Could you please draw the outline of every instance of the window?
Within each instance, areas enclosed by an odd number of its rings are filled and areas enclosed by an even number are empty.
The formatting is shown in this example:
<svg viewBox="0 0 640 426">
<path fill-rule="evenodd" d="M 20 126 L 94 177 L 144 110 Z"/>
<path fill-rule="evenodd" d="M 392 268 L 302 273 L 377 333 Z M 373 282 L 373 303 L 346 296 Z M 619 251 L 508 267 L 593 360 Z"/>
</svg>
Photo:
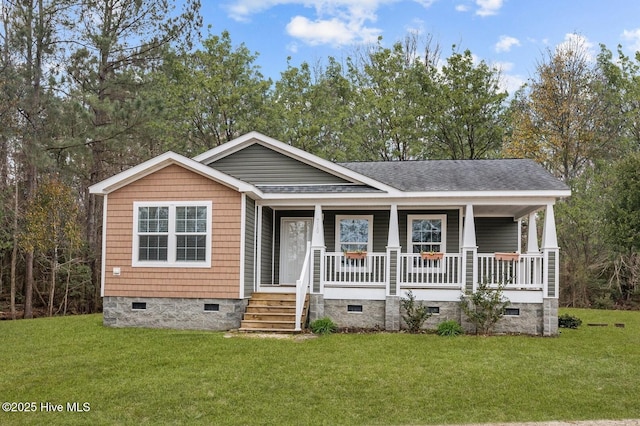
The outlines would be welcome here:
<svg viewBox="0 0 640 426">
<path fill-rule="evenodd" d="M 372 251 L 373 232 L 373 215 L 368 215 L 348 216 L 338 215 L 336 218 L 336 251 L 344 253 L 347 252 L 368 252 Z M 368 263 L 366 258 L 362 259 L 349 259 L 343 258 L 342 262 L 342 266 L 366 266 Z"/>
<path fill-rule="evenodd" d="M 372 235 L 372 228 L 373 216 L 336 216 L 336 251 L 340 252 L 353 251 L 371 251 Z"/>
<path fill-rule="evenodd" d="M 506 308 L 504 314 L 506 316 L 519 316 L 520 314 L 520 309 L 518 308 Z"/>
<path fill-rule="evenodd" d="M 132 309 L 135 310 L 146 310 L 146 302 L 132 302 Z"/>
<path fill-rule="evenodd" d="M 348 305 L 347 308 L 347 312 L 353 312 L 362 313 L 363 311 L 363 306 L 361 305 Z"/>
<path fill-rule="evenodd" d="M 411 253 L 432 252 L 446 252 L 445 244 L 446 240 L 445 236 L 446 232 L 446 215 L 438 215 L 418 216 L 410 215 L 408 218 L 410 232 L 408 236 L 409 239 L 408 244 Z"/>
<path fill-rule="evenodd" d="M 440 308 L 436 306 L 429 306 L 431 307 L 427 307 L 427 312 L 433 315 L 439 315 L 440 313 Z"/>
<path fill-rule="evenodd" d="M 133 266 L 146 266 L 203 267 L 210 266 L 211 214 L 211 201 L 206 201 L 194 202 L 134 203 Z"/>
<path fill-rule="evenodd" d="M 408 215 L 407 222 L 408 226 L 407 239 L 408 252 L 416 255 L 425 252 L 446 252 L 446 215 Z M 445 261 L 439 260 L 423 259 L 420 257 L 414 257 L 412 264 L 413 268 L 442 268 Z"/>
</svg>

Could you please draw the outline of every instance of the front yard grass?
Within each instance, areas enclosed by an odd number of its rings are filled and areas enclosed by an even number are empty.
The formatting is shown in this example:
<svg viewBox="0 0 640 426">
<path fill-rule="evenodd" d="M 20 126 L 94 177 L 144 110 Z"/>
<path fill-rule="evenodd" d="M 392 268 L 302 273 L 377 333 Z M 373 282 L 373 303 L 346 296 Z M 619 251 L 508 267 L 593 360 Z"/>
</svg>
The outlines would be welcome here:
<svg viewBox="0 0 640 426">
<path fill-rule="evenodd" d="M 0 402 L 37 403 L 36 413 L 0 412 L 0 424 L 268 424 L 289 425 L 312 424 L 433 424 L 640 418 L 640 312 L 581 310 L 560 310 L 582 318 L 584 324 L 577 330 L 562 329 L 560 338 L 513 336 L 445 338 L 432 334 L 415 335 L 400 333 L 360 334 L 335 334 L 306 340 L 281 339 L 225 338 L 225 333 L 189 331 L 103 328 L 100 315 L 0 322 Z M 66 403 L 89 403 L 90 411 L 70 412 Z M 41 403 L 63 404 L 63 413 L 43 411 Z M 608 327 L 589 327 L 586 323 L 609 323 Z M 614 323 L 625 323 L 625 328 L 614 327 Z"/>
</svg>

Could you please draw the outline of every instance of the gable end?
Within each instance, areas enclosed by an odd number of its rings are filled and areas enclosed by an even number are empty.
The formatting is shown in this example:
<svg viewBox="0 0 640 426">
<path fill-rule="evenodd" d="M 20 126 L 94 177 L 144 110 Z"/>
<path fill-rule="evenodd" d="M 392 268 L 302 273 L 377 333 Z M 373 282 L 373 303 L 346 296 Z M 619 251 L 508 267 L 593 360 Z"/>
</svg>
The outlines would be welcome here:
<svg viewBox="0 0 640 426">
<path fill-rule="evenodd" d="M 351 182 L 295 159 L 282 154 L 260 144 L 255 143 L 209 164 L 210 167 L 241 180 L 256 185 L 298 185 L 303 184 L 308 185 L 347 184 Z"/>
</svg>

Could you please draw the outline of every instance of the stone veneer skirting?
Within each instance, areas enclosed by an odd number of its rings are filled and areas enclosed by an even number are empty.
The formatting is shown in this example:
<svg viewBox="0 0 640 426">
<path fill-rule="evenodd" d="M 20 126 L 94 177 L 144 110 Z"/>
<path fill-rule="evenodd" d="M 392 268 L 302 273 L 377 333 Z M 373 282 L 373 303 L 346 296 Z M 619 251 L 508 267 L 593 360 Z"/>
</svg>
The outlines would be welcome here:
<svg viewBox="0 0 640 426">
<path fill-rule="evenodd" d="M 338 327 L 377 328 L 392 331 L 407 327 L 401 317 L 403 313 L 400 308 L 399 297 L 389 296 L 386 300 L 339 300 L 325 299 L 320 295 L 312 295 L 310 310 L 310 321 L 326 316 L 332 319 Z M 554 336 L 558 334 L 557 323 L 557 299 L 546 299 L 541 303 L 512 303 L 508 308 L 519 309 L 518 315 L 505 315 L 495 326 L 493 333 L 498 334 L 507 334 L 516 333 L 534 335 Z M 424 324 L 423 329 L 436 329 L 439 323 L 448 320 L 455 320 L 462 324 L 467 333 L 475 333 L 473 325 L 466 321 L 462 312 L 457 302 L 421 301 L 424 305 L 439 309 L 439 313 L 432 315 Z M 362 306 L 362 312 L 349 312 L 348 305 Z"/>
<path fill-rule="evenodd" d="M 247 302 L 246 300 L 232 299 L 198 299 L 176 298 L 139 298 L 106 296 L 103 300 L 103 322 L 105 326 L 186 329 L 209 330 L 227 330 L 239 328 Z M 146 303 L 146 309 L 133 309 L 133 303 Z M 218 311 L 205 311 L 205 305 L 217 305 Z"/>
<path fill-rule="evenodd" d="M 143 298 L 117 297 L 110 296 L 103 299 L 103 321 L 105 326 L 217 330 L 227 330 L 239 328 L 248 300 L 230 299 Z M 320 294 L 311 294 L 309 321 L 328 316 L 340 327 L 395 330 L 406 327 L 401 317 L 400 298 L 396 296 L 389 296 L 386 300 L 326 299 Z M 558 303 L 557 299 L 544 299 L 542 303 L 514 303 L 508 307 L 519 309 L 519 315 L 506 315 L 496 325 L 494 333 L 518 333 L 536 335 L 554 336 L 558 334 L 557 319 Z M 470 333 L 474 332 L 473 325 L 465 321 L 457 302 L 422 301 L 425 306 L 439 308 L 439 313 L 431 316 L 425 323 L 424 329 L 436 329 L 439 323 L 448 320 L 456 320 Z M 218 311 L 205 311 L 205 304 L 217 305 Z M 133 309 L 133 303 L 145 303 L 145 309 Z M 361 312 L 349 311 L 349 305 L 362 308 Z"/>
</svg>

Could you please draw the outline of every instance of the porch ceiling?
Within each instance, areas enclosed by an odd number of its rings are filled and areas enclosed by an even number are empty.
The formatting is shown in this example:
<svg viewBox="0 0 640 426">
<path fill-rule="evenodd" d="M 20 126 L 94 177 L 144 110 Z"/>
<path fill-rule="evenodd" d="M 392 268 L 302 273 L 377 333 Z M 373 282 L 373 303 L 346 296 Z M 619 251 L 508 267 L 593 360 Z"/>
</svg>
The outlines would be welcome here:
<svg viewBox="0 0 640 426">
<path fill-rule="evenodd" d="M 511 216 L 515 219 L 519 219 L 526 216 L 531 213 L 547 207 L 544 205 L 474 205 L 474 216 L 487 216 L 498 217 Z"/>
</svg>

